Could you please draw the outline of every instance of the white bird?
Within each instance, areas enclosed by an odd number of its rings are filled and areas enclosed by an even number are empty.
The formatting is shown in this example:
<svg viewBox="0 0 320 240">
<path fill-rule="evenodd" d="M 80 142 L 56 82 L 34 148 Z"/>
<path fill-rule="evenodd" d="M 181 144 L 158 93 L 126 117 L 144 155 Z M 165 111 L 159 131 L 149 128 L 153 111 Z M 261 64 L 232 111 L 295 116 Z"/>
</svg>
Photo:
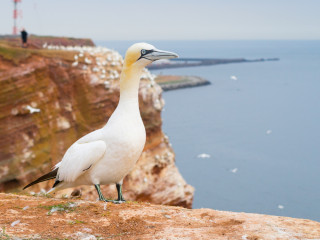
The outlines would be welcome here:
<svg viewBox="0 0 320 240">
<path fill-rule="evenodd" d="M 233 75 L 231 76 L 230 77 L 231 80 L 235 80 L 235 81 L 239 79 L 235 76 Z"/>
<path fill-rule="evenodd" d="M 40 109 L 31 107 L 32 106 L 28 105 L 27 104 L 26 109 L 29 110 L 30 114 L 37 113 L 41 111 Z"/>
<path fill-rule="evenodd" d="M 235 173 L 238 171 L 238 168 L 233 168 L 235 169 L 231 169 L 230 172 Z"/>
<path fill-rule="evenodd" d="M 200 154 L 196 157 L 201 158 L 210 158 L 210 155 L 205 153 L 201 153 L 203 154 Z"/>
<path fill-rule="evenodd" d="M 174 53 L 158 50 L 154 46 L 144 43 L 138 43 L 131 46 L 127 51 L 120 79 L 120 99 L 116 109 L 105 126 L 84 136 L 71 145 L 60 162 L 55 167 L 52 171 L 46 174 L 24 187 L 24 189 L 40 182 L 55 179 L 55 183 L 49 192 L 82 185 L 94 185 L 101 201 L 110 201 L 105 198 L 101 192 L 100 188 L 100 184 L 115 184 L 118 192 L 118 199 L 111 202 L 120 203 L 124 202 L 122 194 L 122 183 L 124 178 L 133 168 L 142 153 L 145 144 L 146 136 L 145 128 L 140 115 L 138 99 L 138 92 L 140 80 L 144 67 L 156 60 L 174 58 L 179 56 Z"/>
<path fill-rule="evenodd" d="M 91 64 L 93 62 L 88 58 L 86 56 L 84 60 L 86 64 Z"/>
<path fill-rule="evenodd" d="M 75 67 L 78 65 L 78 62 L 76 61 L 72 63 L 72 66 Z"/>
</svg>

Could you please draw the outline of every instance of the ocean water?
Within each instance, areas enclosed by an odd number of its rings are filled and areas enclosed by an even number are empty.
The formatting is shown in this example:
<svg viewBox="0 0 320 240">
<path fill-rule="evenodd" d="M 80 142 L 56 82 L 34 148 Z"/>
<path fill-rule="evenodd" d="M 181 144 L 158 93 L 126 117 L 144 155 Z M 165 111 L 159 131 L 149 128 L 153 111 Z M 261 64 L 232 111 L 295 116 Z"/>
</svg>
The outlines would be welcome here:
<svg viewBox="0 0 320 240">
<path fill-rule="evenodd" d="M 187 182 L 196 188 L 193 208 L 211 208 L 221 210 L 268 214 L 310 219 L 320 221 L 320 41 L 164 41 L 152 42 L 157 48 L 176 52 L 182 57 L 232 58 L 243 57 L 249 59 L 279 57 L 281 61 L 232 64 L 152 71 L 156 74 L 191 75 L 200 76 L 209 80 L 212 84 L 208 86 L 170 91 L 163 94 L 166 103 L 163 115 L 163 130 L 168 135 L 176 154 L 176 164 Z M 132 42 L 106 42 L 97 42 L 97 44 L 118 50 L 122 55 Z M 209 154 L 210 158 L 199 158 L 198 155 L 204 153 Z M 238 80 L 230 79 L 234 75 Z"/>
</svg>

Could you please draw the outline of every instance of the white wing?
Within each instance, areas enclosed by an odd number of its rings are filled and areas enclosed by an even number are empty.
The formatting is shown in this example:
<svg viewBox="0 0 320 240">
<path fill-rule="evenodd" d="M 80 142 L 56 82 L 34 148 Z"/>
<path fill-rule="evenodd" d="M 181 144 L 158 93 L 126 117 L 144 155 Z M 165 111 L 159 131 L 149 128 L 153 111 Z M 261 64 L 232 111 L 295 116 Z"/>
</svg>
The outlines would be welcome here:
<svg viewBox="0 0 320 240">
<path fill-rule="evenodd" d="M 99 140 L 101 135 L 101 130 L 97 130 L 83 137 L 73 144 L 66 152 L 61 162 L 56 165 L 59 169 L 57 175 L 57 179 L 61 181 L 70 182 L 74 181 L 82 174 L 94 164 L 102 158 L 106 151 L 106 146 L 105 141 Z"/>
</svg>

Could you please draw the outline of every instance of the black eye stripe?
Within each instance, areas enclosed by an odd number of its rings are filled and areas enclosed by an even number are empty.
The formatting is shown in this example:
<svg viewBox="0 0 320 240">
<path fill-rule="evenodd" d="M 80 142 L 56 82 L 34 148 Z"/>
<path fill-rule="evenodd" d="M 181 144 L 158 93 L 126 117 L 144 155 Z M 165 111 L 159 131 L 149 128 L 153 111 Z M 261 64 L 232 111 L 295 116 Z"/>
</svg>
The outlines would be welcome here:
<svg viewBox="0 0 320 240">
<path fill-rule="evenodd" d="M 148 50 L 142 49 L 141 52 L 141 56 L 143 56 L 147 54 L 151 53 L 155 50 Z"/>
<path fill-rule="evenodd" d="M 137 61 L 141 59 L 141 58 L 145 58 L 149 60 L 151 60 L 145 57 L 144 56 L 153 52 L 155 51 L 153 49 L 149 50 L 143 49 L 141 51 L 141 55 Z"/>
</svg>

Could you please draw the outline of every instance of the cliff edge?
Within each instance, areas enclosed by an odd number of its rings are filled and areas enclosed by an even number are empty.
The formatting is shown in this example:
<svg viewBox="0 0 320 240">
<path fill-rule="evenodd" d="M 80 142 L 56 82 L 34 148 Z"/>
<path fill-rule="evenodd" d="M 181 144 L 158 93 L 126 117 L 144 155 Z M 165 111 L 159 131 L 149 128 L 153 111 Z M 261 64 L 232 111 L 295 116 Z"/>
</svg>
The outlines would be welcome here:
<svg viewBox="0 0 320 240">
<path fill-rule="evenodd" d="M 68 200 L 7 194 L 0 194 L 0 235 L 1 239 L 91 239 L 206 239 L 225 240 L 229 239 L 250 240 L 295 240 L 320 239 L 320 223 L 309 220 L 255 214 L 227 212 L 208 209 L 195 209 L 191 210 L 185 208 L 151 204 L 139 202 L 129 202 L 119 205 L 109 203 L 78 200 Z"/>
<path fill-rule="evenodd" d="M 76 40 L 63 39 L 63 45 L 55 45 L 41 42 L 39 38 L 37 45 L 45 47 L 40 49 L 24 49 L 16 46 L 15 42 L 0 40 L 0 191 L 21 191 L 21 187 L 49 171 L 60 160 L 67 149 L 72 143 L 84 135 L 105 125 L 117 105 L 119 98 L 119 79 L 123 61 L 122 56 L 118 53 L 107 48 L 91 46 L 69 46 Z M 161 130 L 162 125 L 161 112 L 164 102 L 161 96 L 162 90 L 153 80 L 149 72 L 145 70 L 141 82 L 139 92 L 140 111 L 146 128 L 147 140 L 144 150 L 135 168 L 124 180 L 124 198 L 130 200 L 148 201 L 148 202 L 182 206 L 190 208 L 192 204 L 194 189 L 185 182 L 175 165 L 175 157 L 167 136 Z M 76 189 L 71 189 L 59 192 L 60 196 L 70 195 L 73 191 L 74 195 L 83 195 L 88 200 L 95 200 L 97 196 L 96 192 L 92 186 L 83 186 Z M 49 190 L 53 184 L 52 180 L 37 185 L 27 190 L 37 192 L 42 189 Z M 102 190 L 107 198 L 116 198 L 116 191 L 114 186 L 103 186 Z M 79 41 L 80 44 L 87 41 Z"/>
</svg>

